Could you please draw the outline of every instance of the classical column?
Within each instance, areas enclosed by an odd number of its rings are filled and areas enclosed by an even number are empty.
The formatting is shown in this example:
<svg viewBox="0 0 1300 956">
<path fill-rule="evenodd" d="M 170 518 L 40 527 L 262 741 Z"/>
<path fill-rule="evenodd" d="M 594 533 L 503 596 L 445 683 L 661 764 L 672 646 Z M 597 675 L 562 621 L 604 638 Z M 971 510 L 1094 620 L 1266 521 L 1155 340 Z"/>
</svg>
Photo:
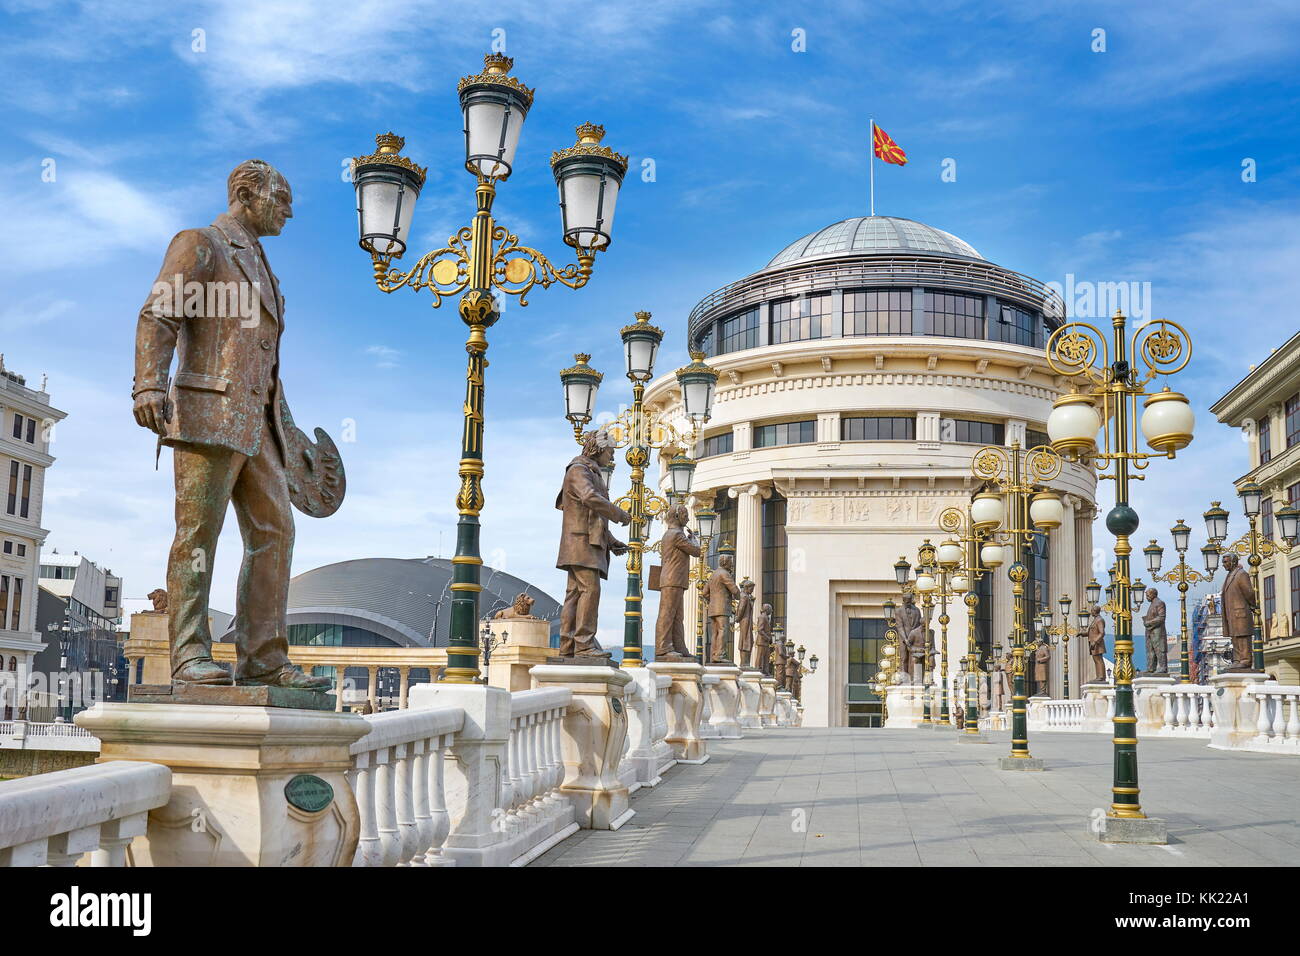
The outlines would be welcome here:
<svg viewBox="0 0 1300 956">
<path fill-rule="evenodd" d="M 399 709 L 404 710 L 408 708 L 409 677 L 411 668 L 408 664 L 397 667 L 399 674 L 400 690 Z"/>
<path fill-rule="evenodd" d="M 1062 624 L 1058 599 L 1064 594 L 1074 598 L 1074 558 L 1075 554 L 1074 497 L 1070 495 L 1063 495 L 1062 502 L 1064 514 L 1061 525 L 1049 534 L 1049 591 L 1042 596 L 1046 607 L 1050 608 L 1054 622 Z M 1062 651 L 1064 644 L 1058 636 L 1054 641 L 1052 660 L 1049 670 L 1049 694 L 1054 699 L 1060 699 L 1063 693 L 1062 668 L 1070 666 L 1070 662 L 1063 659 Z M 1068 627 L 1074 626 L 1072 620 L 1065 620 L 1064 624 Z M 1072 679 L 1070 683 L 1072 688 L 1077 690 L 1078 684 Z M 1073 617 L 1073 605 L 1069 617 Z"/>
<path fill-rule="evenodd" d="M 755 582 L 754 598 L 756 611 L 762 607 L 761 585 L 762 557 L 762 501 L 771 492 L 755 483 L 730 488 L 727 495 L 737 501 L 737 519 L 735 569 L 735 578 L 738 584 L 746 577 Z M 744 666 L 748 666 L 748 661 L 736 661 Z"/>
<path fill-rule="evenodd" d="M 374 665 L 367 665 L 368 681 L 367 695 L 370 703 L 372 712 L 378 713 L 379 705 L 377 694 L 378 686 L 378 666 Z"/>
<path fill-rule="evenodd" d="M 335 711 L 342 712 L 346 679 L 346 666 L 340 664 L 335 667 L 336 672 Z"/>
</svg>

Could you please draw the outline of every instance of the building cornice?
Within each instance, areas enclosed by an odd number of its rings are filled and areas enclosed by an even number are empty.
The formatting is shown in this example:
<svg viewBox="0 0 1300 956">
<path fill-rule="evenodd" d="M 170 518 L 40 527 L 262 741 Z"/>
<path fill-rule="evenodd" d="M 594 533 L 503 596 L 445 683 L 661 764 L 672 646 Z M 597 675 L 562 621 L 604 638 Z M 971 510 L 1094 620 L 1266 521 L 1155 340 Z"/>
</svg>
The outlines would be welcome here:
<svg viewBox="0 0 1300 956">
<path fill-rule="evenodd" d="M 1244 420 L 1256 417 L 1270 406 L 1284 400 L 1300 388 L 1300 333 L 1296 333 L 1209 408 L 1219 421 L 1234 427 L 1239 426 Z"/>
<path fill-rule="evenodd" d="M 55 458 L 46 453 L 37 450 L 34 446 L 5 437 L 0 437 L 0 455 L 18 460 L 24 463 L 45 468 L 49 467 L 54 463 Z"/>
</svg>

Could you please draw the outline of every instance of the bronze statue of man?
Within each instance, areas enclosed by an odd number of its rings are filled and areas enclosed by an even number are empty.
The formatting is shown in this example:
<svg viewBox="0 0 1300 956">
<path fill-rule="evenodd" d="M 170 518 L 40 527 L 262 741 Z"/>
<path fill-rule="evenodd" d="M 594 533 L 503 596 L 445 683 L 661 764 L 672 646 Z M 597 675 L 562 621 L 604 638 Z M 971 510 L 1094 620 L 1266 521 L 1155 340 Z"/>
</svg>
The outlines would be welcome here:
<svg viewBox="0 0 1300 956">
<path fill-rule="evenodd" d="M 1168 670 L 1167 655 L 1166 610 L 1165 602 L 1159 598 L 1157 590 L 1153 587 L 1146 589 L 1145 594 L 1148 604 L 1143 616 L 1146 644 L 1146 674 L 1166 676 Z"/>
<path fill-rule="evenodd" d="M 729 619 L 731 611 L 731 602 L 741 596 L 741 592 L 737 586 L 732 575 L 733 561 L 729 554 L 724 554 L 719 557 L 717 569 L 713 571 L 705 585 L 705 594 L 711 630 L 712 647 L 711 664 L 730 663 L 729 649 Z"/>
<path fill-rule="evenodd" d="M 742 667 L 748 667 L 751 663 L 753 648 L 753 618 L 754 600 L 753 596 L 755 583 L 746 577 L 740 584 L 740 596 L 737 600 L 735 613 L 737 661 Z"/>
<path fill-rule="evenodd" d="M 778 687 L 785 688 L 785 673 L 787 652 L 784 641 L 774 638 L 772 661 L 772 675 L 778 683 Z"/>
<path fill-rule="evenodd" d="M 1009 679 L 1001 658 L 994 661 L 991 677 L 992 701 L 991 707 L 993 712 L 1000 712 L 1004 710 L 1011 691 Z"/>
<path fill-rule="evenodd" d="M 1045 696 L 1050 696 L 1049 677 L 1049 671 L 1051 655 L 1050 645 L 1045 641 L 1040 641 L 1035 649 L 1034 656 L 1035 669 L 1034 674 L 1036 695 Z"/>
<path fill-rule="evenodd" d="M 756 617 L 755 628 L 755 643 L 753 657 L 751 665 L 771 677 L 772 605 L 765 603 Z"/>
<path fill-rule="evenodd" d="M 609 500 L 602 469 L 613 462 L 614 447 L 605 430 L 584 433 L 582 452 L 567 465 L 561 491 L 557 495 L 556 508 L 563 513 L 561 539 L 556 567 L 568 573 L 565 599 L 561 613 L 560 656 L 610 656 L 596 640 L 601 580 L 608 578 L 609 554 L 623 555 L 628 547 L 609 533 L 608 522 L 612 520 L 624 525 L 631 523 L 631 515 Z"/>
<path fill-rule="evenodd" d="M 308 676 L 289 663 L 286 612 L 294 531 L 291 503 L 299 506 L 303 466 L 301 455 L 317 452 L 293 425 L 279 377 L 284 300 L 259 238 L 278 235 L 292 213 L 290 184 L 264 160 L 247 160 L 232 170 L 227 183 L 228 209 L 208 227 L 183 231 L 171 241 L 153 291 L 138 316 L 133 396 L 135 421 L 159 435 L 159 443 L 173 448 L 176 530 L 168 561 L 167 592 L 173 681 L 184 684 L 230 685 L 232 676 L 212 659 L 208 610 L 215 550 L 228 506 L 233 503 L 244 544 L 233 625 L 237 654 L 234 678 L 238 683 L 324 691 L 332 685 L 329 678 Z M 332 509 L 341 501 L 341 464 L 333 452 L 335 474 Z M 177 363 L 175 378 L 168 378 L 174 355 Z"/>
<path fill-rule="evenodd" d="M 1242 566 L 1236 553 L 1229 552 L 1223 556 L 1222 563 L 1228 574 L 1221 593 L 1222 597 L 1225 630 L 1232 643 L 1232 666 L 1225 672 L 1251 672 L 1255 670 L 1253 661 L 1252 642 L 1254 626 L 1254 615 L 1258 606 L 1258 599 L 1249 574 Z"/>
<path fill-rule="evenodd" d="M 1105 637 L 1105 625 L 1099 605 L 1093 604 L 1090 608 L 1090 618 L 1086 635 L 1088 652 L 1091 657 L 1094 669 L 1094 675 L 1093 682 L 1102 683 L 1106 682 L 1106 674 L 1104 656 L 1106 650 Z"/>
<path fill-rule="evenodd" d="M 926 638 L 923 618 L 920 609 L 916 607 L 914 594 L 908 591 L 903 593 L 901 603 L 895 607 L 893 622 L 899 638 L 900 669 L 909 683 L 919 683 L 915 672 L 917 666 L 924 667 L 925 644 Z"/>
<path fill-rule="evenodd" d="M 787 653 L 785 661 L 785 689 L 795 696 L 798 697 L 798 681 L 800 665 L 796 654 Z"/>
<path fill-rule="evenodd" d="M 688 515 L 686 506 L 678 504 L 668 509 L 664 516 L 666 529 L 661 539 L 660 550 L 662 561 L 659 580 L 660 599 L 656 624 L 656 642 L 655 659 L 661 661 L 694 661 L 685 643 L 684 624 L 684 595 L 690 584 L 690 560 L 700 556 L 700 546 L 687 527 Z"/>
</svg>

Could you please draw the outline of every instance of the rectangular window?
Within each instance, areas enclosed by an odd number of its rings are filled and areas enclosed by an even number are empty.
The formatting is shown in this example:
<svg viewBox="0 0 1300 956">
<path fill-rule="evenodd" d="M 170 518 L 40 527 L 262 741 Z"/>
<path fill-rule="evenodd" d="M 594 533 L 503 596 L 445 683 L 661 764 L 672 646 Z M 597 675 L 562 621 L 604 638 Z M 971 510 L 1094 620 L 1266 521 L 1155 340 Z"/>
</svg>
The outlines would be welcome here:
<svg viewBox="0 0 1300 956">
<path fill-rule="evenodd" d="M 115 606 L 118 601 L 118 588 L 114 587 L 106 587 L 104 602 L 106 606 Z"/>
<path fill-rule="evenodd" d="M 697 342 L 697 348 L 707 356 L 712 356 L 715 354 L 714 349 L 714 335 L 712 323 L 701 334 Z"/>
<path fill-rule="evenodd" d="M 1264 416 L 1258 420 L 1257 425 L 1259 448 L 1259 464 L 1262 465 L 1270 461 L 1272 457 L 1271 444 L 1271 426 L 1269 416 Z"/>
<path fill-rule="evenodd" d="M 981 297 L 925 290 L 925 309 L 929 320 L 929 334 L 941 336 L 983 339 L 984 335 L 984 308 L 985 300 Z"/>
<path fill-rule="evenodd" d="M 1286 491 L 1288 504 L 1294 507 L 1300 507 L 1300 482 L 1297 482 L 1287 487 Z"/>
<path fill-rule="evenodd" d="M 11 461 L 10 466 L 9 485 L 7 497 L 6 513 L 10 515 L 16 514 L 17 510 L 17 506 L 19 482 L 19 463 L 16 461 Z"/>
<path fill-rule="evenodd" d="M 14 543 L 6 539 L 3 544 L 3 553 L 8 554 L 12 554 L 13 552 Z"/>
<path fill-rule="evenodd" d="M 10 629 L 16 631 L 20 629 L 20 621 L 23 591 L 23 580 L 18 577 L 13 577 L 13 584 L 11 618 L 11 624 Z"/>
<path fill-rule="evenodd" d="M 1046 432 L 1038 431 L 1031 429 L 1026 429 L 1025 447 L 1032 448 L 1051 444 L 1050 438 Z"/>
<path fill-rule="evenodd" d="M 759 341 L 759 310 L 755 308 L 738 315 L 728 317 L 721 322 L 721 340 L 718 352 L 721 354 L 756 347 Z"/>
<path fill-rule="evenodd" d="M 992 324 L 990 337 L 996 341 L 1036 348 L 1041 347 L 1038 314 L 1008 304 L 1000 303 L 998 320 Z"/>
<path fill-rule="evenodd" d="M 881 658 L 880 652 L 887 625 L 884 619 L 874 618 L 850 618 L 848 622 L 848 725 L 858 727 L 880 727 L 882 720 L 880 697 L 871 686 L 874 682 Z"/>
<path fill-rule="evenodd" d="M 734 449 L 734 435 L 731 431 L 704 438 L 697 447 L 696 458 L 702 458 L 731 453 Z"/>
<path fill-rule="evenodd" d="M 13 424 L 12 437 L 19 440 L 22 440 L 23 424 L 23 416 L 16 414 L 14 415 Z"/>
<path fill-rule="evenodd" d="M 757 448 L 816 442 L 816 420 L 801 421 L 760 426 L 754 429 L 754 447 Z"/>
<path fill-rule="evenodd" d="M 1270 575 L 1263 578 L 1262 582 L 1263 596 L 1263 609 L 1264 637 L 1267 639 L 1271 637 L 1271 630 L 1273 618 L 1276 613 L 1276 576 Z"/>
<path fill-rule="evenodd" d="M 849 291 L 843 292 L 843 336 L 882 335 L 912 335 L 912 294 L 910 289 L 886 289 Z"/>
<path fill-rule="evenodd" d="M 18 557 L 25 557 L 26 553 L 26 544 L 18 544 L 17 547 L 17 553 L 16 551 Z"/>
<path fill-rule="evenodd" d="M 992 445 L 1002 445 L 1005 441 L 1005 425 L 1001 423 L 992 423 L 973 420 L 953 419 L 942 419 L 940 436 L 943 441 Z"/>
<path fill-rule="evenodd" d="M 1284 410 L 1285 420 L 1286 447 L 1290 448 L 1300 442 L 1300 392 L 1286 401 Z"/>
<path fill-rule="evenodd" d="M 828 292 L 807 297 L 776 301 L 771 304 L 770 339 L 771 344 L 823 338 L 830 335 L 831 296 Z"/>
<path fill-rule="evenodd" d="M 915 418 L 893 417 L 848 417 L 841 420 L 841 438 L 846 441 L 903 440 L 915 440 Z"/>
<path fill-rule="evenodd" d="M 1290 568 L 1289 574 L 1290 580 L 1291 635 L 1300 635 L 1300 564 Z"/>
<path fill-rule="evenodd" d="M 1264 495 L 1261 502 L 1261 529 L 1264 537 L 1271 539 L 1273 532 L 1274 502 L 1270 495 Z"/>
<path fill-rule="evenodd" d="M 0 629 L 4 628 L 8 613 L 10 586 L 10 577 L 7 575 L 0 575 Z"/>
<path fill-rule="evenodd" d="M 761 587 L 761 601 L 772 606 L 772 626 L 779 623 L 784 627 L 786 623 L 787 559 L 786 516 L 786 499 L 777 493 L 762 502 Z"/>
<path fill-rule="evenodd" d="M 36 423 L 34 419 L 28 419 L 26 423 L 26 442 L 31 443 L 35 443 L 35 429 Z"/>
<path fill-rule="evenodd" d="M 19 513 L 22 518 L 29 518 L 29 507 L 31 491 L 32 475 L 32 466 L 28 465 L 23 465 L 23 479 L 21 493 L 21 504 Z"/>
</svg>

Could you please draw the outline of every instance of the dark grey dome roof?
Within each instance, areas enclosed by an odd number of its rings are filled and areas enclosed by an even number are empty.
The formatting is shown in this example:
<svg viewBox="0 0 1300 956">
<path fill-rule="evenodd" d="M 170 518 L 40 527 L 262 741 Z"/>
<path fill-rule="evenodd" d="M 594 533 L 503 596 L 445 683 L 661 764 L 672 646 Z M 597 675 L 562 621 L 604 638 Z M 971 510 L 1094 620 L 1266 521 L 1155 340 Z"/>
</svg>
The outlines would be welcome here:
<svg viewBox="0 0 1300 956">
<path fill-rule="evenodd" d="M 429 557 L 422 559 L 369 558 L 339 562 L 302 573 L 290 579 L 288 603 L 289 623 L 318 623 L 320 618 L 330 617 L 372 630 L 404 646 L 429 646 L 429 636 L 437 620 L 433 646 L 447 646 L 450 624 L 452 563 L 450 559 Z M 481 571 L 480 618 L 510 605 L 517 594 L 524 592 L 535 599 L 533 615 L 551 621 L 558 620 L 560 604 L 540 589 L 513 575 L 483 565 Z"/>
<path fill-rule="evenodd" d="M 787 265 L 799 261 L 853 252 L 869 254 L 926 254 L 983 260 L 982 256 L 970 245 L 950 233 L 913 220 L 894 217 L 873 216 L 850 218 L 830 225 L 800 238 L 783 249 L 767 264 L 766 269 Z"/>
</svg>

